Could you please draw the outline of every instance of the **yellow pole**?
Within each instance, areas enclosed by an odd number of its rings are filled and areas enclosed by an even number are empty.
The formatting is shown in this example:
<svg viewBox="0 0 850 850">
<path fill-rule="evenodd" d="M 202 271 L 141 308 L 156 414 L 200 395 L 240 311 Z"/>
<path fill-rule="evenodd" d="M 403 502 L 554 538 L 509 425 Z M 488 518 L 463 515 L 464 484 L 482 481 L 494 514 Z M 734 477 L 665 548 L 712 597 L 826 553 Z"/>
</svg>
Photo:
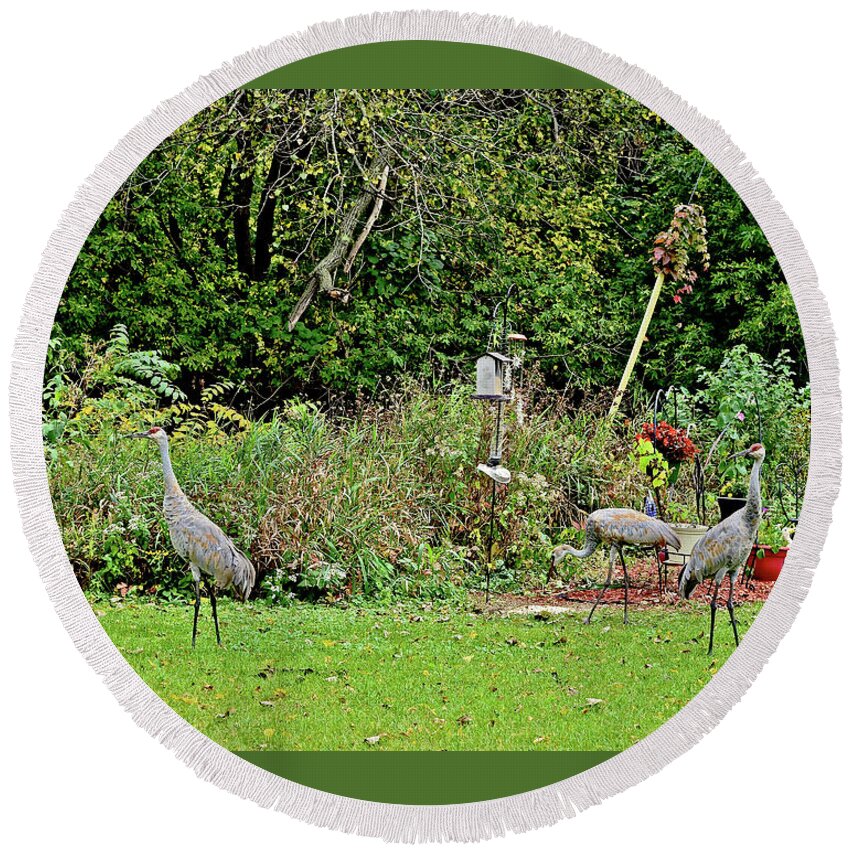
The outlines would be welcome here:
<svg viewBox="0 0 850 850">
<path fill-rule="evenodd" d="M 613 418 L 617 413 L 638 357 L 661 292 L 665 278 L 663 273 L 659 272 L 656 276 L 655 284 L 645 311 L 643 319 L 632 348 L 630 355 L 608 414 L 608 418 Z"/>
</svg>

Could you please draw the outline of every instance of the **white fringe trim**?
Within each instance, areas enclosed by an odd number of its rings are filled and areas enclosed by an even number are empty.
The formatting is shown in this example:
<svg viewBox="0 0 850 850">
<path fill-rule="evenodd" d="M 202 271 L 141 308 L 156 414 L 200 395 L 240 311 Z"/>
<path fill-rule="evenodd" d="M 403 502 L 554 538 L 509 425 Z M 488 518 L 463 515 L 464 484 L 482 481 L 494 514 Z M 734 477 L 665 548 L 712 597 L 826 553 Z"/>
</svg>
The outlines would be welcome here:
<svg viewBox="0 0 850 850">
<path fill-rule="evenodd" d="M 321 24 L 235 58 L 160 106 L 124 137 L 79 190 L 51 237 L 26 300 L 13 355 L 11 402 L 13 468 L 24 530 L 52 602 L 75 645 L 137 723 L 173 751 L 202 778 L 246 799 L 320 826 L 402 842 L 433 841 L 474 841 L 555 823 L 645 779 L 698 742 L 742 696 L 787 631 L 807 593 L 826 534 L 839 485 L 840 405 L 837 361 L 832 324 L 812 266 L 798 234 L 764 182 L 717 123 L 706 118 L 642 70 L 588 44 L 552 30 L 505 18 L 448 12 L 414 11 L 362 16 Z M 786 275 L 802 324 L 810 369 L 813 413 L 810 473 L 795 543 L 770 597 L 740 646 L 711 681 L 692 701 L 655 732 L 619 755 L 575 777 L 532 792 L 486 802 L 439 806 L 409 806 L 380 804 L 332 795 L 279 778 L 246 762 L 207 738 L 173 711 L 133 671 L 104 632 L 80 590 L 64 550 L 51 503 L 42 446 L 41 397 L 46 350 L 54 316 L 66 279 L 89 231 L 117 189 L 152 149 L 201 109 L 254 78 L 299 59 L 339 48 L 371 42 L 406 39 L 431 39 L 502 46 L 550 58 L 605 80 L 654 110 L 699 148 L 739 193 L 766 234 Z"/>
</svg>

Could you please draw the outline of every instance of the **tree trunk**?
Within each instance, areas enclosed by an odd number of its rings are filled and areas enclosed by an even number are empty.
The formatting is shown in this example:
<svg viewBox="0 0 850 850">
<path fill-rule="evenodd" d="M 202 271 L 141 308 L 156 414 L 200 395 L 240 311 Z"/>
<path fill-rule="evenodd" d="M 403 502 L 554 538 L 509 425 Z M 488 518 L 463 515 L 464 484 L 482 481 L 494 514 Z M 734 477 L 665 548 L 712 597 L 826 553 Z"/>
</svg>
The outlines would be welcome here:
<svg viewBox="0 0 850 850">
<path fill-rule="evenodd" d="M 271 247 L 274 229 L 274 217 L 276 206 L 276 199 L 277 184 L 283 170 L 284 156 L 279 146 L 274 152 L 260 200 L 259 209 L 257 216 L 256 227 L 254 259 L 254 276 L 257 281 L 262 280 L 266 275 L 270 267 L 272 254 Z"/>
<path fill-rule="evenodd" d="M 233 199 L 234 206 L 233 225 L 238 270 L 249 278 L 253 280 L 254 270 L 250 224 L 251 201 L 253 190 L 253 164 L 249 164 L 252 157 L 251 137 L 249 130 L 239 130 L 236 137 L 237 147 L 236 166 L 234 176 Z M 247 92 L 242 92 L 237 102 L 237 111 L 247 121 L 250 108 L 250 100 Z"/>
</svg>

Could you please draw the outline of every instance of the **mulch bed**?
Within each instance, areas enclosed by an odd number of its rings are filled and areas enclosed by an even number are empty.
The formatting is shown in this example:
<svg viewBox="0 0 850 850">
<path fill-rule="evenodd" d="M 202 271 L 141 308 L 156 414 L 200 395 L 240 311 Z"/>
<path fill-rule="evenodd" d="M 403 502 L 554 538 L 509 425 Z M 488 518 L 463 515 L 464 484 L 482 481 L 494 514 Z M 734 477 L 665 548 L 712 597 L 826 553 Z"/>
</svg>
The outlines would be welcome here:
<svg viewBox="0 0 850 850">
<path fill-rule="evenodd" d="M 592 604 L 596 599 L 605 576 L 601 570 L 597 586 L 582 587 L 575 585 L 561 585 L 556 578 L 548 586 L 532 590 L 523 595 L 511 594 L 492 594 L 488 608 L 496 610 L 531 605 L 563 606 Z M 679 565 L 668 567 L 667 589 L 663 597 L 659 597 L 657 570 L 655 562 L 647 559 L 627 562 L 629 570 L 629 605 L 638 607 L 675 606 L 684 603 L 678 596 L 676 585 Z M 765 601 L 773 587 L 773 582 L 752 581 L 748 588 L 740 573 L 735 586 L 734 598 L 735 604 Z M 623 605 L 623 571 L 617 566 L 612 585 L 604 594 L 600 604 Z M 715 584 L 706 580 L 694 592 L 690 600 L 709 601 Z M 725 580 L 718 597 L 718 602 L 725 605 L 729 580 Z M 484 594 L 475 594 L 480 597 L 483 604 Z"/>
</svg>

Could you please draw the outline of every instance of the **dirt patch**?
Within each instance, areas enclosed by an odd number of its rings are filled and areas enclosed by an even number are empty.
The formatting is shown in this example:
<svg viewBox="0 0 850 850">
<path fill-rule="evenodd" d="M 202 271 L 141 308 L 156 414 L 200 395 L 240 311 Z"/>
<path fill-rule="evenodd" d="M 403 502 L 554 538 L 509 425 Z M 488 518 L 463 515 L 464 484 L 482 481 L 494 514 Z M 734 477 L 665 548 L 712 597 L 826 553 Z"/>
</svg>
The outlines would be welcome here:
<svg viewBox="0 0 850 850">
<path fill-rule="evenodd" d="M 477 609 L 484 613 L 556 615 L 587 610 L 597 598 L 604 576 L 601 572 L 597 584 L 562 583 L 557 578 L 544 587 L 533 589 L 524 594 L 491 594 L 489 602 L 485 603 L 484 593 L 473 594 Z M 668 571 L 666 589 L 659 595 L 657 568 L 654 561 L 642 559 L 629 563 L 629 607 L 641 608 L 662 607 L 674 608 L 687 603 L 680 599 L 676 591 L 676 580 L 679 568 L 671 566 Z M 734 599 L 736 604 L 765 601 L 773 587 L 773 582 L 752 581 L 749 587 L 740 575 L 735 586 Z M 622 606 L 624 597 L 623 571 L 617 568 L 612 586 L 606 590 L 599 604 Z M 706 581 L 693 592 L 692 600 L 709 602 L 713 590 L 714 582 Z M 718 598 L 724 605 L 729 588 L 725 581 Z"/>
</svg>

